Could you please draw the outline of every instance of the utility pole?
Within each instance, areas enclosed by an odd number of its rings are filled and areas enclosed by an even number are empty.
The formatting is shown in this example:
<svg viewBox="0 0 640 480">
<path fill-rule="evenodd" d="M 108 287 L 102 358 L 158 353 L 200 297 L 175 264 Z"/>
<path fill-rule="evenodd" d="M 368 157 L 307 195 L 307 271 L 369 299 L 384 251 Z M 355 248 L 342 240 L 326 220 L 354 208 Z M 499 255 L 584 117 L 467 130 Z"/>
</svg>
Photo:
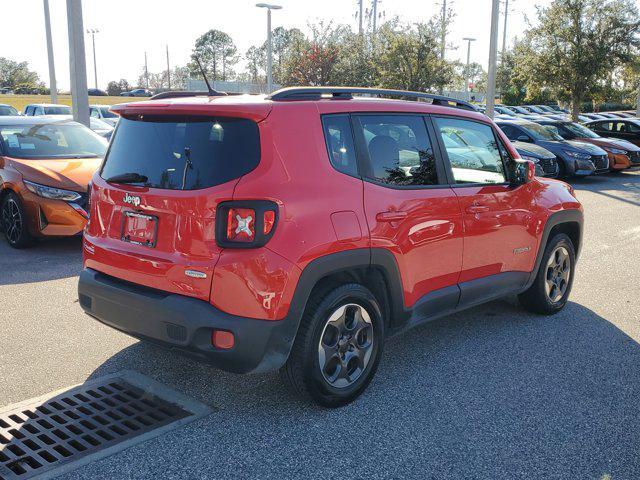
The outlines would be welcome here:
<svg viewBox="0 0 640 480">
<path fill-rule="evenodd" d="M 359 23 L 359 34 L 363 36 L 363 0 L 358 0 L 359 6 L 359 11 L 358 15 Z"/>
<path fill-rule="evenodd" d="M 469 92 L 470 92 L 469 87 L 469 72 L 470 58 L 470 54 L 471 42 L 476 41 L 476 39 L 474 38 L 466 37 L 462 39 L 468 42 L 467 54 L 466 67 L 464 76 L 465 82 L 465 90 L 467 93 L 467 99 L 468 101 L 470 97 Z"/>
<path fill-rule="evenodd" d="M 373 19 L 372 30 L 374 36 L 376 34 L 377 24 L 377 4 L 378 0 L 372 0 L 372 13 Z"/>
<path fill-rule="evenodd" d="M 637 100 L 636 113 L 636 117 L 640 117 L 640 82 L 638 86 Z"/>
<path fill-rule="evenodd" d="M 149 81 L 148 68 L 147 57 L 147 53 L 145 50 L 144 54 L 145 62 L 145 69 L 144 67 L 145 74 L 144 72 L 145 80 L 145 84 L 146 84 L 145 88 L 148 89 L 149 89 Z"/>
<path fill-rule="evenodd" d="M 508 12 L 509 4 L 509 0 L 505 0 L 504 22 L 503 30 L 502 49 L 501 58 L 501 62 L 505 61 L 504 60 L 505 53 L 506 49 L 507 29 Z"/>
<path fill-rule="evenodd" d="M 67 0 L 67 16 L 69 43 L 70 65 L 70 79 L 72 99 L 72 111 L 74 120 L 83 124 L 89 127 L 89 108 L 87 84 L 84 35 L 81 0 Z"/>
<path fill-rule="evenodd" d="M 255 7 L 262 8 L 267 8 L 267 93 L 271 93 L 273 89 L 272 66 L 273 66 L 272 45 L 271 17 L 271 10 L 278 10 L 283 8 L 278 5 L 262 3 L 258 3 Z"/>
<path fill-rule="evenodd" d="M 441 60 L 445 60 L 446 38 L 446 31 L 447 9 L 447 0 L 443 0 L 442 7 L 442 18 L 441 41 Z"/>
<path fill-rule="evenodd" d="M 166 50 L 167 70 L 167 74 L 168 86 L 168 90 L 171 90 L 171 82 L 170 69 L 169 56 L 168 43 L 166 46 Z"/>
<path fill-rule="evenodd" d="M 99 31 L 98 29 L 92 29 L 94 28 L 90 29 L 87 29 L 87 33 L 91 34 L 92 36 L 93 51 L 94 73 L 94 83 L 95 89 L 98 89 L 97 72 L 96 52 L 95 47 L 95 34 L 100 32 Z"/>
<path fill-rule="evenodd" d="M 43 0 L 45 24 L 49 72 L 49 74 L 51 103 L 57 103 L 57 87 L 56 83 L 54 59 L 50 21 L 49 3 L 48 0 Z"/>
<path fill-rule="evenodd" d="M 488 71 L 488 80 L 486 106 L 486 113 L 492 120 L 494 117 L 494 112 L 496 85 L 497 53 L 498 33 L 499 11 L 499 0 L 492 0 L 491 30 L 490 31 L 490 47 Z"/>
</svg>

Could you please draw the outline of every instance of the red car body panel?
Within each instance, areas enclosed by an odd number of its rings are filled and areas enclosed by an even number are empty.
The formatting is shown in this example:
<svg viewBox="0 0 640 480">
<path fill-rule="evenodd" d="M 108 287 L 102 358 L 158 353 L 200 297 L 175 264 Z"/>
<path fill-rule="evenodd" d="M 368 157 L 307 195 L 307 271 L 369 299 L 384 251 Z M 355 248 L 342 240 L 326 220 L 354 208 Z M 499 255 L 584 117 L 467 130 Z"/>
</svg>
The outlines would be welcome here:
<svg viewBox="0 0 640 480">
<path fill-rule="evenodd" d="M 197 97 L 119 105 L 113 110 L 122 115 L 159 113 L 243 117 L 259 122 L 261 157 L 258 167 L 236 180 L 211 188 L 193 191 L 158 190 L 107 183 L 95 173 L 91 201 L 91 221 L 85 235 L 84 266 L 136 284 L 206 300 L 227 314 L 266 320 L 280 320 L 287 315 L 300 275 L 311 261 L 330 254 L 355 249 L 382 248 L 392 252 L 400 273 L 405 307 L 409 308 L 431 291 L 497 273 L 513 271 L 530 272 L 533 268 L 546 218 L 557 210 L 582 208 L 564 183 L 538 178 L 517 188 L 506 185 L 412 189 L 389 189 L 336 171 L 329 160 L 321 122 L 322 113 L 391 112 L 452 115 L 494 125 L 485 115 L 417 102 L 371 99 L 276 102 L 250 97 L 201 98 Z M 215 240 L 216 205 L 225 200 L 253 200 L 271 200 L 278 205 L 279 220 L 273 236 L 264 248 L 245 250 L 218 247 Z M 158 241 L 154 249 L 121 241 L 123 213 L 132 207 L 122 202 L 124 194 L 140 195 L 142 212 L 159 217 Z M 514 158 L 520 158 L 501 131 L 496 129 Z M 205 273 L 206 279 L 184 276 L 187 269 Z"/>
</svg>

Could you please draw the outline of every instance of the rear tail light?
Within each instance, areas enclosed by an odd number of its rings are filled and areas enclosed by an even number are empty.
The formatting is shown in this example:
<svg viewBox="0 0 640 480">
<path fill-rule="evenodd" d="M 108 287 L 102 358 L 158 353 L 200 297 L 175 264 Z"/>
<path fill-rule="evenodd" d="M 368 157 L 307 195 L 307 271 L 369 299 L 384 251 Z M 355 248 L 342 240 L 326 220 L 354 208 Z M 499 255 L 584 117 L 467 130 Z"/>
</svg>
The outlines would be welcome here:
<svg viewBox="0 0 640 480">
<path fill-rule="evenodd" d="M 213 330 L 211 337 L 211 342 L 213 346 L 219 349 L 232 349 L 235 343 L 235 338 L 233 333 L 228 331 L 222 330 Z"/>
<path fill-rule="evenodd" d="M 233 201 L 223 202 L 218 205 L 216 216 L 216 241 L 220 247 L 235 248 L 256 248 L 265 245 L 273 235 L 277 224 L 277 206 L 274 202 L 263 200 L 246 200 L 244 201 Z"/>
</svg>

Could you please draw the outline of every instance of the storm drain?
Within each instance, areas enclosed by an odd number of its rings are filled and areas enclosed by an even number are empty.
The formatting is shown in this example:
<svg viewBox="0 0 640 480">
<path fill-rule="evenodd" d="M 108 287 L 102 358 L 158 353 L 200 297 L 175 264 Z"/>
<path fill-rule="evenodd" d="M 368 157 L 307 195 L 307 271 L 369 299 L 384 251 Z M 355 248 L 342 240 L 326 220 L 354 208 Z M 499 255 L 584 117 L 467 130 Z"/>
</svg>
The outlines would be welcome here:
<svg viewBox="0 0 640 480">
<path fill-rule="evenodd" d="M 69 390 L 11 407 L 0 413 L 0 480 L 27 479 L 42 475 L 47 477 L 59 474 L 116 452 L 198 418 L 208 413 L 208 409 L 203 405 L 188 399 L 141 375 L 130 371 L 86 383 Z"/>
</svg>

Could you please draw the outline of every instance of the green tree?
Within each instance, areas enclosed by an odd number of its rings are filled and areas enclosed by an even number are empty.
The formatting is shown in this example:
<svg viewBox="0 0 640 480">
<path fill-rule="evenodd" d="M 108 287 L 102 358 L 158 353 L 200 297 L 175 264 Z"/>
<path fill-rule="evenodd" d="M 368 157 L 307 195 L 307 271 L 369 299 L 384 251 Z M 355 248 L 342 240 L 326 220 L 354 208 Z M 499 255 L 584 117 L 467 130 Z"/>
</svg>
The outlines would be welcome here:
<svg viewBox="0 0 640 480">
<path fill-rule="evenodd" d="M 554 0 L 547 8 L 538 8 L 539 24 L 528 31 L 523 46 L 523 57 L 519 67 L 527 74 L 527 87 L 542 92 L 548 89 L 559 99 L 571 101 L 572 115 L 576 121 L 582 101 L 597 90 L 599 80 L 616 67 L 631 61 L 634 50 L 639 46 L 638 35 L 640 28 L 637 9 L 632 0 Z"/>
<path fill-rule="evenodd" d="M 263 73 L 265 69 L 266 62 L 264 50 L 261 48 L 255 46 L 251 46 L 244 55 L 247 62 L 246 70 L 250 80 L 253 84 L 263 83 L 264 79 Z"/>
<path fill-rule="evenodd" d="M 122 92 L 131 90 L 131 86 L 126 79 L 121 79 L 118 81 L 111 81 L 108 83 L 107 90 L 108 95 L 113 96 L 119 96 Z"/>
<path fill-rule="evenodd" d="M 26 62 L 17 62 L 0 56 L 0 87 L 9 88 L 13 90 L 17 88 L 19 84 L 23 88 L 29 88 L 36 89 L 43 86 L 36 72 L 29 70 L 28 63 Z"/>
<path fill-rule="evenodd" d="M 195 62 L 196 57 L 201 63 L 211 81 L 218 80 L 225 80 L 233 74 L 231 67 L 238 62 L 237 49 L 231 37 L 226 33 L 220 30 L 212 29 L 196 39 L 194 50 L 191 56 L 194 61 L 190 62 L 189 67 L 190 71 L 193 76 L 200 76 L 199 70 Z"/>
</svg>

